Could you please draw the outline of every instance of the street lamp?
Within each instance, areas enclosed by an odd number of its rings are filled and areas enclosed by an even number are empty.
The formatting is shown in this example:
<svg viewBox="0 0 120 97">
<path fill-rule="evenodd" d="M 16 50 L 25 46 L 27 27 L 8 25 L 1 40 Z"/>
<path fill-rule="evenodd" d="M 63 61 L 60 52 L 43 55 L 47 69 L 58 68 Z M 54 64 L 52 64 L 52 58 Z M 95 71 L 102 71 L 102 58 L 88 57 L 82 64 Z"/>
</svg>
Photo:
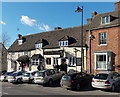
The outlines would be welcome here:
<svg viewBox="0 0 120 97">
<path fill-rule="evenodd" d="M 83 45 L 83 6 L 80 8 L 78 5 L 77 10 L 74 11 L 79 13 L 80 11 L 82 13 L 81 16 L 81 71 L 82 73 L 82 69 L 84 65 L 84 56 Z"/>
</svg>

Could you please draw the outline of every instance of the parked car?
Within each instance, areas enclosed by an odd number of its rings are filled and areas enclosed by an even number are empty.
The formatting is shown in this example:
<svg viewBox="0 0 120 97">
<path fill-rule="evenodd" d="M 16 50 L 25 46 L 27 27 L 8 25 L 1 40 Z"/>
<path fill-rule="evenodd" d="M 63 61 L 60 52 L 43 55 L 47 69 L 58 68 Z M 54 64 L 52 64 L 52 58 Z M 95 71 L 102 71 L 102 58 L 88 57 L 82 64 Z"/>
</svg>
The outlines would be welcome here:
<svg viewBox="0 0 120 97">
<path fill-rule="evenodd" d="M 22 82 L 24 82 L 33 83 L 34 77 L 34 75 L 39 71 L 29 71 L 25 73 L 22 78 Z"/>
<path fill-rule="evenodd" d="M 4 81 L 2 82 L 7 81 L 8 81 L 8 76 L 14 72 L 13 70 L 12 72 L 8 72 L 2 73 L 2 75 L 0 77 L 0 81 Z"/>
<path fill-rule="evenodd" d="M 73 73 L 67 74 L 63 76 L 60 82 L 61 87 L 63 88 L 75 90 L 79 90 L 83 87 L 91 83 L 92 77 L 92 76 L 86 73 L 82 72 L 77 72 Z"/>
<path fill-rule="evenodd" d="M 58 71 L 54 69 L 50 69 L 46 70 L 42 70 L 36 73 L 34 79 L 34 83 L 38 83 L 39 84 L 52 86 L 53 85 L 53 81 L 60 80 L 61 78 L 65 73 L 64 71 Z"/>
<path fill-rule="evenodd" d="M 15 72 L 9 75 L 8 78 L 8 82 L 15 83 L 21 83 L 22 81 L 22 77 L 25 72 L 26 71 L 18 71 L 20 72 Z"/>
<path fill-rule="evenodd" d="M 116 86 L 120 85 L 120 74 L 116 72 L 112 71 L 114 72 L 101 72 L 95 75 L 92 80 L 92 87 L 94 88 L 107 89 L 112 89 L 110 90 L 115 91 Z"/>
</svg>

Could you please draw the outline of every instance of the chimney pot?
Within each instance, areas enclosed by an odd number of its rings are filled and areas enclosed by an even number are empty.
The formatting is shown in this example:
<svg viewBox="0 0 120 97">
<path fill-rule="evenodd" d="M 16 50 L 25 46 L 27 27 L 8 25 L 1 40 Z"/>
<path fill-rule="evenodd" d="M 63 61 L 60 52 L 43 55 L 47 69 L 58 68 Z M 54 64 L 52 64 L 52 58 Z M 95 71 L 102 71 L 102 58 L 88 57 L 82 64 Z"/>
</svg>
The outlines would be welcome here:
<svg viewBox="0 0 120 97">
<path fill-rule="evenodd" d="M 92 13 L 92 18 L 98 14 L 96 13 L 98 12 L 94 11 Z"/>
<path fill-rule="evenodd" d="M 18 34 L 18 39 L 21 39 L 22 37 L 22 35 L 20 34 Z"/>
<path fill-rule="evenodd" d="M 54 30 L 56 30 L 63 29 L 61 27 L 55 27 Z"/>
</svg>

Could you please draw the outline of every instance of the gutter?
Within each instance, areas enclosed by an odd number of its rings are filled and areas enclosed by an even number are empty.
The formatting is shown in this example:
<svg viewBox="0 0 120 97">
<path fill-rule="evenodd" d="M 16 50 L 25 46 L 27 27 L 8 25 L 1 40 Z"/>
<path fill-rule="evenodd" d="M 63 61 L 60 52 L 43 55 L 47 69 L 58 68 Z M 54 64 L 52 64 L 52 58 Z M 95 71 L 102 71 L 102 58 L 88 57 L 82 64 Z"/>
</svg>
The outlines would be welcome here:
<svg viewBox="0 0 120 97">
<path fill-rule="evenodd" d="M 115 27 L 119 27 L 120 25 L 118 23 L 117 25 L 113 25 L 102 27 L 94 28 L 86 30 L 87 31 L 97 30 L 102 29 L 110 28 Z"/>
</svg>

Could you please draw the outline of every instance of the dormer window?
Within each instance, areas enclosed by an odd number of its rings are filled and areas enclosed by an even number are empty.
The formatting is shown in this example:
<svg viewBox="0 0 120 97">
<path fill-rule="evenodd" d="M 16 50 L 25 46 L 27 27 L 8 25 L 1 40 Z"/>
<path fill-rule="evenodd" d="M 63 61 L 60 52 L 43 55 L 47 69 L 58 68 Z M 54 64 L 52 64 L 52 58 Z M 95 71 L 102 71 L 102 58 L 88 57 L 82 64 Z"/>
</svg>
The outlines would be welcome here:
<svg viewBox="0 0 120 97">
<path fill-rule="evenodd" d="M 68 46 L 69 44 L 69 36 L 65 36 L 59 40 L 59 46 Z"/>
<path fill-rule="evenodd" d="M 110 22 L 110 16 L 103 16 L 101 19 L 101 24 L 109 24 Z"/>
<path fill-rule="evenodd" d="M 68 46 L 68 40 L 64 41 L 59 41 L 59 46 Z"/>
<path fill-rule="evenodd" d="M 23 44 L 23 40 L 21 39 L 22 40 L 18 40 L 18 45 L 22 45 Z"/>
<path fill-rule="evenodd" d="M 38 48 L 42 48 L 43 44 L 41 43 L 37 43 L 36 45 L 35 43 L 35 48 L 38 49 Z"/>
</svg>

